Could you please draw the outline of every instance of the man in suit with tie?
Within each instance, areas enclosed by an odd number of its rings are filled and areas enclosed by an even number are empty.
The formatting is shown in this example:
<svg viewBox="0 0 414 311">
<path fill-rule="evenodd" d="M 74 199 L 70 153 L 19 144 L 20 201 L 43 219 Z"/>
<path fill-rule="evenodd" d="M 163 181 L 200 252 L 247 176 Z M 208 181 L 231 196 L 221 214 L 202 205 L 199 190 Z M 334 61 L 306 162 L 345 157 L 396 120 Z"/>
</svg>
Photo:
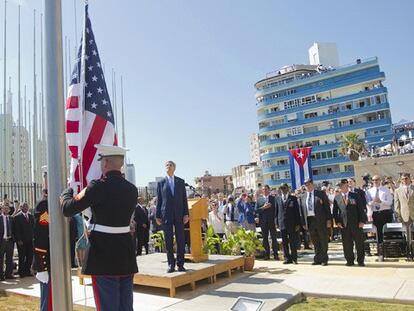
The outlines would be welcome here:
<svg viewBox="0 0 414 311">
<path fill-rule="evenodd" d="M 410 174 L 408 173 L 403 173 L 400 178 L 401 179 L 401 183 L 399 188 L 395 190 L 394 195 L 394 205 L 395 211 L 400 221 L 406 226 L 407 252 L 407 260 L 413 260 L 414 252 L 412 242 L 412 234 L 411 227 L 414 221 L 414 187 L 411 183 Z"/>
<path fill-rule="evenodd" d="M 275 213 L 275 198 L 271 193 L 269 185 L 265 185 L 264 188 L 263 196 L 259 196 L 257 199 L 255 209 L 259 219 L 259 224 L 261 228 L 262 232 L 263 242 L 263 246 L 265 250 L 265 255 L 264 260 L 270 260 L 269 232 L 271 237 L 273 254 L 275 260 L 279 260 L 278 253 L 278 246 L 276 234 Z"/>
<path fill-rule="evenodd" d="M 289 186 L 285 183 L 280 186 L 281 196 L 276 198 L 276 224 L 281 232 L 284 256 L 284 264 L 292 263 L 297 264 L 297 231 L 299 230 L 301 223 L 300 215 L 299 206 L 297 199 L 295 196 L 290 195 L 289 190 Z"/>
<path fill-rule="evenodd" d="M 0 280 L 10 279 L 14 279 L 13 272 L 13 252 L 14 248 L 13 231 L 13 220 L 11 216 L 9 216 L 10 210 L 9 202 L 4 201 L 2 208 L 2 213 L 0 217 Z M 4 256 L 6 259 L 6 267 L 5 274 L 3 269 L 4 263 Z"/>
<path fill-rule="evenodd" d="M 142 247 L 144 246 L 147 255 L 148 254 L 149 230 L 150 223 L 149 222 L 149 215 L 147 208 L 143 205 L 144 201 L 142 197 L 138 197 L 138 203 L 135 212 L 134 218 L 136 225 L 136 242 L 137 248 L 136 253 L 137 257 L 142 255 Z"/>
<path fill-rule="evenodd" d="M 321 265 L 325 266 L 328 265 L 328 228 L 330 228 L 332 223 L 332 217 L 328 198 L 325 192 L 315 189 L 312 178 L 308 178 L 304 183 L 306 191 L 301 198 L 300 203 L 301 207 L 302 223 L 309 232 L 311 240 L 314 246 L 315 255 L 313 265 Z"/>
<path fill-rule="evenodd" d="M 184 267 L 184 247 L 185 243 L 184 226 L 189 220 L 189 214 L 187 198 L 185 184 L 184 180 L 173 175 L 176 169 L 176 164 L 172 161 L 167 161 L 165 165 L 167 176 L 157 184 L 157 197 L 156 220 L 159 225 L 162 224 L 165 237 L 168 265 L 167 273 L 171 273 L 175 271 L 175 265 L 177 262 L 178 271 L 187 271 Z M 173 247 L 173 236 L 175 230 L 177 250 L 177 259 L 174 258 Z"/>
<path fill-rule="evenodd" d="M 333 214 L 337 225 L 341 230 L 343 248 L 347 266 L 354 266 L 354 242 L 357 253 L 357 261 L 359 266 L 364 266 L 364 244 L 363 227 L 366 220 L 363 203 L 364 203 L 359 194 L 349 191 L 348 179 L 342 179 L 339 185 L 340 189 L 340 193 L 335 197 L 334 201 Z"/>
<path fill-rule="evenodd" d="M 26 202 L 21 205 L 21 212 L 17 214 L 14 218 L 15 238 L 17 246 L 18 252 L 19 261 L 18 266 L 18 272 L 21 277 L 27 276 L 31 276 L 30 268 L 32 264 L 33 250 L 33 235 L 34 219 L 32 215 L 28 212 L 29 207 Z"/>
</svg>

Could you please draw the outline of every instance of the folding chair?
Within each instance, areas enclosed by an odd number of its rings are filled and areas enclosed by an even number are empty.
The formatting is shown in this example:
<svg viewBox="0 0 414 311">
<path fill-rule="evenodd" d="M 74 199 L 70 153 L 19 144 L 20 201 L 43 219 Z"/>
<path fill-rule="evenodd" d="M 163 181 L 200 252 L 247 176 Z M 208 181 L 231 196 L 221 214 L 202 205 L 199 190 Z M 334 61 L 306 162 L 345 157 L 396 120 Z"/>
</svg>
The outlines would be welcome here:
<svg viewBox="0 0 414 311">
<path fill-rule="evenodd" d="M 401 223 L 386 223 L 383 228 L 383 254 L 384 258 L 390 255 L 393 257 L 401 257 L 406 251 L 405 247 L 406 243 L 406 236 L 405 238 L 406 230 L 406 226 Z"/>
<path fill-rule="evenodd" d="M 377 249 L 378 243 L 378 237 L 377 230 L 376 226 L 371 223 L 369 224 L 365 224 L 363 228 L 364 235 L 367 237 L 364 242 L 365 246 L 367 246 L 363 248 L 370 251 L 370 248 L 371 244 L 374 244 Z"/>
</svg>

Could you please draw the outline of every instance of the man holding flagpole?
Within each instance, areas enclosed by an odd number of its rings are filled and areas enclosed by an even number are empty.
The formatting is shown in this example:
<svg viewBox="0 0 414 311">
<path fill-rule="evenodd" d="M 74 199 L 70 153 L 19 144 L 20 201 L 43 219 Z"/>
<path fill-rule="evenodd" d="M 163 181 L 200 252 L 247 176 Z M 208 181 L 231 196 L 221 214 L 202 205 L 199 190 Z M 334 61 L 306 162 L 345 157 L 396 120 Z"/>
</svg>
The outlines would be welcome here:
<svg viewBox="0 0 414 311">
<path fill-rule="evenodd" d="M 96 309 L 100 311 L 113 310 L 133 311 L 133 275 L 138 271 L 136 262 L 134 242 L 130 230 L 130 221 L 137 202 L 138 192 L 136 187 L 130 183 L 122 176 L 121 169 L 124 163 L 126 149 L 117 147 L 117 138 L 115 128 L 115 118 L 105 81 L 97 46 L 88 14 L 88 5 L 85 5 L 85 21 L 81 46 L 79 47 L 77 61 L 73 70 L 66 103 L 66 136 L 71 158 L 69 181 L 70 188 L 62 192 L 61 201 L 63 214 L 67 217 L 83 212 L 87 212 L 91 222 L 90 247 L 86 252 L 85 264 L 82 268 L 83 273 L 92 277 Z"/>
</svg>

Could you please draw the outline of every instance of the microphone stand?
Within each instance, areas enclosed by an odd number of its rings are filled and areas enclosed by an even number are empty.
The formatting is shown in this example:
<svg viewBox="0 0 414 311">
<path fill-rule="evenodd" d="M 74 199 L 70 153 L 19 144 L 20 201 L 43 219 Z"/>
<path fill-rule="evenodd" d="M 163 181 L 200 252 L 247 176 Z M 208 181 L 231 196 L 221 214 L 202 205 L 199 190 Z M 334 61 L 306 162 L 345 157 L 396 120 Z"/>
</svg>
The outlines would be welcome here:
<svg viewBox="0 0 414 311">
<path fill-rule="evenodd" d="M 201 198 L 202 196 L 196 191 L 195 187 L 187 183 L 185 183 L 185 186 L 189 188 L 193 193 L 195 197 L 197 196 Z"/>
</svg>

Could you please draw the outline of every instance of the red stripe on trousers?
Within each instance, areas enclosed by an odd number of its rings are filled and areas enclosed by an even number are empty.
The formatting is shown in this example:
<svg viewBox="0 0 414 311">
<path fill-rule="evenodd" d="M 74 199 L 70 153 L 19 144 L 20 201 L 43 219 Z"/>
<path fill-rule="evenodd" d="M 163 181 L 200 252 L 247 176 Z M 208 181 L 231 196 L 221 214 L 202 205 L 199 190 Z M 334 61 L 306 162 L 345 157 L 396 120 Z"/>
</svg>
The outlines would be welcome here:
<svg viewBox="0 0 414 311">
<path fill-rule="evenodd" d="M 82 165 L 83 173 L 82 171 L 83 177 L 83 185 L 85 188 L 87 184 L 86 177 L 92 164 L 94 158 L 96 153 L 96 148 L 93 146 L 100 143 L 106 127 L 107 121 L 100 116 L 96 115 L 90 132 L 83 151 L 83 161 Z"/>
<path fill-rule="evenodd" d="M 92 283 L 94 295 L 95 300 L 96 310 L 99 311 L 101 310 L 100 304 L 99 293 L 98 286 L 97 288 L 96 276 L 91 275 L 92 281 Z"/>
<path fill-rule="evenodd" d="M 77 108 L 79 107 L 79 97 L 77 96 L 71 96 L 67 98 L 66 105 L 66 109 Z"/>
<path fill-rule="evenodd" d="M 52 307 L 52 289 L 51 280 L 49 280 L 48 285 L 48 311 L 52 311 L 53 310 Z M 49 275 L 49 279 L 51 277 L 50 273 Z"/>
<path fill-rule="evenodd" d="M 78 133 L 79 131 L 79 121 L 71 121 L 67 120 L 66 123 L 66 133 Z"/>
</svg>

